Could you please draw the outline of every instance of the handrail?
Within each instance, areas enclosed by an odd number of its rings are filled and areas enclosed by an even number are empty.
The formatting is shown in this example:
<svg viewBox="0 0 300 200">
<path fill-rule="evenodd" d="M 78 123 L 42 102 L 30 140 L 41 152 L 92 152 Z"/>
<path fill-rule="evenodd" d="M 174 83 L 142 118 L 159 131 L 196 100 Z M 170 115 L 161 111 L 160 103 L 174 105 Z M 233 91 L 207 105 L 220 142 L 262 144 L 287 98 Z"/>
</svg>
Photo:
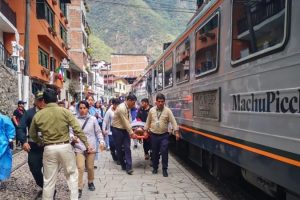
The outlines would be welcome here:
<svg viewBox="0 0 300 200">
<path fill-rule="evenodd" d="M 8 51 L 7 52 L 7 48 L 6 50 L 4 46 L 0 41 L 0 64 L 1 62 L 6 65 L 9 69 L 10 68 L 16 71 L 17 71 L 17 66 L 14 65 L 13 62 L 12 58 Z"/>
</svg>

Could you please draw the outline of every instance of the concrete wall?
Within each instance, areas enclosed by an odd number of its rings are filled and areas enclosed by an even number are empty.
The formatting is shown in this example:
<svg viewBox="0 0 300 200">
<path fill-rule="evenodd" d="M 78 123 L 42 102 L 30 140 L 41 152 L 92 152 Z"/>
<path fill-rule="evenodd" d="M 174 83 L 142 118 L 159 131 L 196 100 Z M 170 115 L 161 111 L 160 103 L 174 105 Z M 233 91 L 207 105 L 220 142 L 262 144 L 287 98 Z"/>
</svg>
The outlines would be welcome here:
<svg viewBox="0 0 300 200">
<path fill-rule="evenodd" d="M 7 114 L 11 117 L 14 110 L 16 109 L 17 105 L 16 106 L 18 99 L 18 88 L 17 75 L 16 71 L 10 69 L 3 65 L 3 63 L 0 63 L 0 112 L 6 114 Z"/>
</svg>

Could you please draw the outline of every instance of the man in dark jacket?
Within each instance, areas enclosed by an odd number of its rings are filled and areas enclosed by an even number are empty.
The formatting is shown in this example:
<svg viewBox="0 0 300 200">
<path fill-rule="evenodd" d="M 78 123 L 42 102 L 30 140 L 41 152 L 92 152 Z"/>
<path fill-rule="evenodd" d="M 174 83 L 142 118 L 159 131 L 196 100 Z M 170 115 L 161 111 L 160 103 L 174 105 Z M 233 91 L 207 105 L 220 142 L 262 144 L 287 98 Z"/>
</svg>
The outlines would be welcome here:
<svg viewBox="0 0 300 200">
<path fill-rule="evenodd" d="M 149 111 L 150 110 L 152 106 L 149 105 L 149 101 L 148 98 L 145 98 L 141 100 L 141 106 L 137 113 L 137 117 L 136 117 L 138 121 L 146 122 Z M 145 160 L 149 160 L 150 157 L 149 152 L 151 149 L 151 147 L 150 138 L 143 140 L 143 145 L 145 156 Z"/>
<path fill-rule="evenodd" d="M 38 92 L 35 94 L 35 98 L 34 107 L 30 109 L 22 116 L 18 130 L 18 136 L 23 148 L 27 153 L 28 151 L 28 164 L 31 172 L 35 180 L 37 185 L 43 188 L 43 175 L 42 171 L 43 163 L 43 155 L 44 147 L 41 146 L 36 143 L 30 138 L 28 136 L 28 141 L 27 138 L 27 129 L 29 130 L 33 117 L 36 113 L 38 111 L 44 108 L 45 104 L 43 98 L 43 92 Z"/>
</svg>

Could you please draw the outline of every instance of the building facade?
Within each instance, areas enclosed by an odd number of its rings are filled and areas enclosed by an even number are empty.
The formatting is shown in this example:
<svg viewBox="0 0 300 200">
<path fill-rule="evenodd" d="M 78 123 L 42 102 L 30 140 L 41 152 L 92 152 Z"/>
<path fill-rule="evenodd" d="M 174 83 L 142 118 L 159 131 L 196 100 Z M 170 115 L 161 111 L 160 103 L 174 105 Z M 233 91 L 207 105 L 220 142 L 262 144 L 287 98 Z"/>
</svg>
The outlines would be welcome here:
<svg viewBox="0 0 300 200">
<path fill-rule="evenodd" d="M 70 77 L 67 81 L 65 89 L 66 98 L 74 98 L 79 100 L 84 98 L 84 89 L 89 85 L 89 70 L 87 70 L 89 67 L 89 62 L 90 58 L 89 53 L 90 53 L 89 42 L 88 38 L 91 31 L 88 24 L 86 20 L 86 13 L 88 10 L 88 6 L 86 0 L 72 0 L 72 3 L 68 5 L 68 12 L 70 24 L 68 35 L 69 35 L 69 42 L 71 49 L 69 50 L 70 62 Z M 93 74 L 90 75 L 93 79 Z"/>
<path fill-rule="evenodd" d="M 111 69 L 110 73 L 116 75 L 114 76 L 125 78 L 130 84 L 139 76 L 143 73 L 145 69 L 148 65 L 148 56 L 143 54 L 111 54 Z"/>
<path fill-rule="evenodd" d="M 29 51 L 28 70 L 30 78 L 30 85 L 29 89 L 34 93 L 39 90 L 42 90 L 46 88 L 54 88 L 59 94 L 63 86 L 63 76 L 64 72 L 60 65 L 64 59 L 68 59 L 67 30 L 68 20 L 66 12 L 66 6 L 71 0 L 34 0 L 30 2 L 29 20 L 30 27 L 29 38 Z M 20 33 L 20 43 L 24 46 L 25 39 L 26 13 L 26 0 L 10 0 L 8 3 L 17 14 L 17 28 Z"/>
</svg>

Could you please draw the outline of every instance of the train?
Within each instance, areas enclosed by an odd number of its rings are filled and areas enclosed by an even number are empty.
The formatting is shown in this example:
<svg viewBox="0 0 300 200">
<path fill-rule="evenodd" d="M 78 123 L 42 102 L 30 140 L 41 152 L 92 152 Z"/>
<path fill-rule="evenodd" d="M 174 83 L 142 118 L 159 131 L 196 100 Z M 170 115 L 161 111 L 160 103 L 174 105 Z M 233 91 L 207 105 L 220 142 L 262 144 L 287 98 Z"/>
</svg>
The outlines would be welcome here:
<svg viewBox="0 0 300 200">
<path fill-rule="evenodd" d="M 248 182 L 256 186 L 268 194 L 279 199 L 293 200 L 300 199 L 300 36 L 300 0 L 210 0 L 200 9 L 190 21 L 186 29 L 162 54 L 133 85 L 133 92 L 146 90 L 148 94 L 142 94 L 154 103 L 157 92 L 166 95 L 166 104 L 172 111 L 179 125 L 182 139 L 176 145 L 180 152 L 200 166 L 206 166 L 210 174 L 217 177 L 222 176 L 234 176 L 237 172 Z"/>
</svg>

